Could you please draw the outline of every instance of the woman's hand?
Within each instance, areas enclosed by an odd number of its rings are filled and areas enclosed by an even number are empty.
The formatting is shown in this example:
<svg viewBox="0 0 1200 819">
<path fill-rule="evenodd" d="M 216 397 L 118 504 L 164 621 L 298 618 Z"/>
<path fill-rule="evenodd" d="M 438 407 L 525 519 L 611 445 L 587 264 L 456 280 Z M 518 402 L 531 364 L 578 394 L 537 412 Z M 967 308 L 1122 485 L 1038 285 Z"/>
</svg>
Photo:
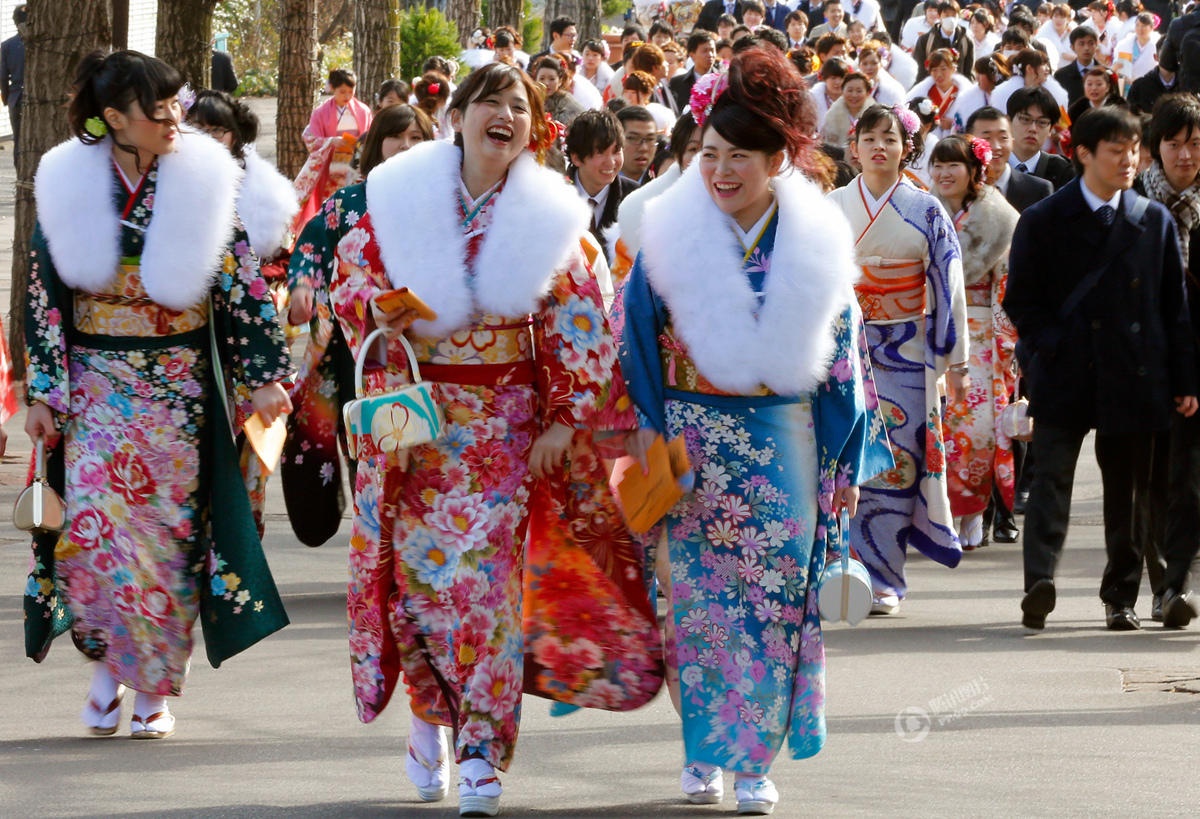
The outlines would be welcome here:
<svg viewBox="0 0 1200 819">
<path fill-rule="evenodd" d="M 312 320 L 314 312 L 314 295 L 312 289 L 302 285 L 293 290 L 289 297 L 289 307 L 288 320 L 291 325 L 296 326 L 305 324 Z"/>
<path fill-rule="evenodd" d="M 948 396 L 951 402 L 960 403 L 966 401 L 967 391 L 969 384 L 969 376 L 964 372 L 952 370 L 947 373 L 947 382 Z"/>
<path fill-rule="evenodd" d="M 382 330 L 389 340 L 402 334 L 419 317 L 418 312 L 410 308 L 402 307 L 389 313 L 384 313 L 372 299 L 371 306 L 372 316 L 377 327 Z"/>
<path fill-rule="evenodd" d="M 59 434 L 56 428 L 52 410 L 44 402 L 37 402 L 28 408 L 25 426 L 25 431 L 35 445 L 40 440 L 44 440 L 48 446 L 53 446 L 57 441 Z"/>
<path fill-rule="evenodd" d="M 653 428 L 644 428 L 628 434 L 625 440 L 626 452 L 640 464 L 644 474 L 649 474 L 647 456 L 648 450 L 657 438 L 658 434 Z"/>
<path fill-rule="evenodd" d="M 574 428 L 556 421 L 553 425 L 537 438 L 533 444 L 530 455 L 530 471 L 536 479 L 547 476 L 552 468 L 561 467 L 566 452 L 574 435 Z"/>
<path fill-rule="evenodd" d="M 850 518 L 855 517 L 860 495 L 860 491 L 858 486 L 851 485 L 836 489 L 833 495 L 833 507 L 835 514 L 840 514 L 842 507 L 846 509 Z"/>
<path fill-rule="evenodd" d="M 260 417 L 264 426 L 270 426 L 282 414 L 290 413 L 293 409 L 291 400 L 283 386 L 278 381 L 257 389 L 252 395 L 252 405 L 254 410 Z"/>
</svg>

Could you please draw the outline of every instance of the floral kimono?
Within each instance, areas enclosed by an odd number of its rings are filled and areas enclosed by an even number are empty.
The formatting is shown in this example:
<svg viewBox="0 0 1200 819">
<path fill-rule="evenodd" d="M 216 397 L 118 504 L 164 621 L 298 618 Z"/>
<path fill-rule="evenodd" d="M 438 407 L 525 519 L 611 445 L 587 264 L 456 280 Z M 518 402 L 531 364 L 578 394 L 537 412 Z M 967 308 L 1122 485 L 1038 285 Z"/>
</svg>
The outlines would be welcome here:
<svg viewBox="0 0 1200 819">
<path fill-rule="evenodd" d="M 296 194 L 302 206 L 292 225 L 292 234 L 297 234 L 331 195 L 341 188 L 359 181 L 360 177 L 351 164 L 359 141 L 367 132 L 373 119 L 370 108 L 354 97 L 344 109 L 339 109 L 335 99 L 331 98 L 315 109 L 302 135 L 309 155 L 294 183 Z"/>
<path fill-rule="evenodd" d="M 130 185 L 112 160 L 109 139 L 91 146 L 74 139 L 45 154 L 37 176 L 38 227 L 34 235 L 26 316 L 29 402 L 43 402 L 54 412 L 61 438 L 51 457 L 51 476 L 67 504 L 67 525 L 61 535 L 36 538 L 25 607 L 27 654 L 40 661 L 54 636 L 70 627 L 77 646 L 92 659 L 106 661 L 115 679 L 141 692 L 176 696 L 182 691 L 192 650 L 191 627 L 201 612 L 209 660 L 215 665 L 286 624 L 286 617 L 262 553 L 238 470 L 230 403 L 237 403 L 239 422 L 253 390 L 284 378 L 290 367 L 271 303 L 243 231 L 235 226 L 234 196 L 240 170 L 224 148 L 206 138 L 184 132 L 175 152 L 160 157 L 136 185 Z"/>
<path fill-rule="evenodd" d="M 992 186 L 983 186 L 979 197 L 957 221 L 958 236 L 962 248 L 970 354 L 968 391 L 966 402 L 947 402 L 943 415 L 950 507 L 954 517 L 984 513 L 996 482 L 1004 502 L 1011 510 L 1014 498 L 1014 468 L 1011 442 L 999 428 L 998 420 L 1014 388 L 1014 351 L 1017 332 L 1001 306 L 1006 286 L 1009 246 L 1019 215 Z"/>
<path fill-rule="evenodd" d="M 523 691 L 582 706 L 624 710 L 646 703 L 661 685 L 662 669 L 655 618 L 641 573 L 642 558 L 615 508 L 590 431 L 623 431 L 635 427 L 633 409 L 624 388 L 595 279 L 583 261 L 578 240 L 587 227 L 587 208 L 559 178 L 526 155 L 516 161 L 501 186 L 472 201 L 459 182 L 461 152 L 450 143 L 429 141 L 375 169 L 366 187 L 366 210 L 344 209 L 337 248 L 319 244 L 320 232 L 305 233 L 303 255 L 332 267 L 331 305 L 356 356 L 370 328 L 370 301 L 381 291 L 407 285 L 438 314 L 434 322 L 417 321 L 408 332 L 424 379 L 433 381 L 448 424 L 440 440 L 408 449 L 412 462 L 403 471 L 368 438 L 359 439 L 349 593 L 351 663 L 359 717 L 369 723 L 386 707 L 403 669 L 416 715 L 455 728 L 457 758 L 479 756 L 503 771 L 512 759 Z M 563 472 L 535 482 L 528 473 L 529 450 L 537 436 L 556 420 L 578 430 Z M 407 355 L 397 340 L 365 377 L 367 391 L 393 389 L 407 381 Z"/>
<path fill-rule="evenodd" d="M 646 208 L 642 249 L 624 289 L 621 364 L 643 424 L 671 438 L 683 435 L 697 485 L 663 519 L 670 563 L 669 663 L 678 668 L 686 761 L 701 761 L 740 772 L 766 773 L 786 738 L 795 759 L 815 755 L 824 744 L 824 651 L 817 602 L 817 583 L 826 560 L 827 538 L 837 537 L 832 499 L 835 488 L 857 484 L 892 465 L 876 401 L 851 284 L 856 274 L 849 252 L 851 243 L 843 219 L 817 217 L 828 209 L 815 186 L 798 175 L 774 180 L 777 203 L 744 245 L 707 194 L 696 165 Z"/>
<path fill-rule="evenodd" d="M 904 596 L 907 589 L 903 567 L 909 543 L 936 562 L 952 567 L 961 560 L 961 549 L 950 513 L 938 381 L 950 364 L 967 361 L 966 315 L 960 248 L 953 226 L 937 200 L 900 180 L 875 209 L 867 205 L 869 194 L 861 177 L 827 196 L 846 215 L 855 238 L 856 261 L 863 272 L 855 288 L 866 325 L 866 336 L 895 466 L 863 486 L 858 513 L 851 523 L 852 544 L 871 573 L 876 594 Z"/>
</svg>

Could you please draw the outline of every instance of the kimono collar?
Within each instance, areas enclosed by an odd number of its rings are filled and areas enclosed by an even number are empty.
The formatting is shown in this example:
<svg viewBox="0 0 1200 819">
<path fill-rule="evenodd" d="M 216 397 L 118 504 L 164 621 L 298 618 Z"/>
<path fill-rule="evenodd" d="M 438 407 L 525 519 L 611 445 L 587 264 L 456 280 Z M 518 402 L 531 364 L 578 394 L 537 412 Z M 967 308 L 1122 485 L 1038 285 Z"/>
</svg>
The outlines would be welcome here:
<svg viewBox="0 0 1200 819">
<path fill-rule="evenodd" d="M 148 296 L 160 306 L 183 311 L 202 302 L 215 280 L 235 227 L 235 196 L 243 172 L 226 148 L 213 139 L 185 128 L 176 141 L 176 151 L 159 157 L 152 213 L 140 261 L 142 282 Z M 37 215 L 59 278 L 69 287 L 98 293 L 114 280 L 120 258 L 122 226 L 114 195 L 117 179 L 112 168 L 111 137 L 90 145 L 73 138 L 44 154 L 35 177 Z"/>
<path fill-rule="evenodd" d="M 650 284 L 666 303 L 675 331 L 686 344 L 698 369 L 713 385 L 728 392 L 749 393 L 763 384 L 779 395 L 805 395 L 826 379 L 834 347 L 834 321 L 853 299 L 852 285 L 859 274 L 851 255 L 853 241 L 846 219 L 826 202 L 817 187 L 795 172 L 774 181 L 778 211 L 776 237 L 764 283 L 764 299 L 761 309 L 743 266 L 743 252 L 729 230 L 727 218 L 707 194 L 696 162 L 673 185 L 646 205 L 641 258 Z"/>
<path fill-rule="evenodd" d="M 237 200 L 237 211 L 244 225 L 251 247 L 260 259 L 272 258 L 287 242 L 291 221 L 299 211 L 299 203 L 292 183 L 278 172 L 271 163 L 259 156 L 252 146 L 247 146 L 245 152 L 245 175 Z"/>
<path fill-rule="evenodd" d="M 492 215 L 473 264 L 473 272 L 468 270 L 467 249 L 459 200 L 462 151 L 444 140 L 423 143 L 375 167 L 366 181 L 367 208 L 389 281 L 396 287 L 409 287 L 439 315 L 435 321 L 414 321 L 414 332 L 439 337 L 466 326 L 476 311 L 511 317 L 534 313 L 549 290 L 555 273 L 579 247 L 580 236 L 587 230 L 591 214 L 587 206 L 560 175 L 540 167 L 527 151 L 511 165 L 503 188 L 495 194 Z"/>
<path fill-rule="evenodd" d="M 980 195 L 969 207 L 966 216 L 957 232 L 962 250 L 962 261 L 964 280 L 967 285 L 975 284 L 1007 259 L 1012 235 L 1018 220 L 1018 214 L 999 191 L 989 186 L 981 186 Z"/>
</svg>

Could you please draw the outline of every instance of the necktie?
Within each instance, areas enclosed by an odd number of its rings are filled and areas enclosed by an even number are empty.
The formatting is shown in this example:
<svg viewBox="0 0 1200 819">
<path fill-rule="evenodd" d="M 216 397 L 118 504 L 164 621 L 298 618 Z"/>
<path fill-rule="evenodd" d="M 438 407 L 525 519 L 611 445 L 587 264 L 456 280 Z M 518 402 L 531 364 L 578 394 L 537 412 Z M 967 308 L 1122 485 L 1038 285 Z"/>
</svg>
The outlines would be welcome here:
<svg viewBox="0 0 1200 819">
<path fill-rule="evenodd" d="M 1016 170 L 1022 173 L 1028 173 L 1028 167 L 1023 163 L 1018 163 L 1016 166 Z"/>
<path fill-rule="evenodd" d="M 594 198 L 589 197 L 587 201 L 592 213 L 592 217 L 591 222 L 593 229 L 597 227 L 599 223 L 599 220 L 595 212 L 596 207 L 598 203 Z"/>
<path fill-rule="evenodd" d="M 1112 206 L 1106 204 L 1102 206 L 1095 211 L 1096 215 L 1105 226 L 1111 226 L 1115 220 L 1116 212 Z"/>
<path fill-rule="evenodd" d="M 731 15 L 735 15 L 735 10 L 736 2 L 727 2 L 725 5 L 725 9 L 726 13 Z"/>
</svg>

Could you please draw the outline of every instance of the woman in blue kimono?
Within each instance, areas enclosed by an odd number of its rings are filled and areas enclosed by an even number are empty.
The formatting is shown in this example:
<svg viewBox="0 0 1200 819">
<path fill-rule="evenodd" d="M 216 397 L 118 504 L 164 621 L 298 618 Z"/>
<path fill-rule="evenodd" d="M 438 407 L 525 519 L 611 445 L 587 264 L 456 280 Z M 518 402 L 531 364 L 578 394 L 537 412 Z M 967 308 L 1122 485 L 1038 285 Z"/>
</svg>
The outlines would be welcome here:
<svg viewBox="0 0 1200 819">
<path fill-rule="evenodd" d="M 691 803 L 715 803 L 722 797 L 721 769 L 734 770 L 739 813 L 771 813 L 779 797 L 767 774 L 786 737 L 795 759 L 815 755 L 824 744 L 824 658 L 816 590 L 838 511 L 857 507 L 857 485 L 891 465 L 882 418 L 877 411 L 853 291 L 852 239 L 844 220 L 829 212 L 816 185 L 804 178 L 816 112 L 797 70 L 770 49 L 752 48 L 736 56 L 728 75 L 699 80 L 690 103 L 702 133 L 702 151 L 678 182 L 647 206 L 641 251 L 624 290 L 620 360 L 643 427 L 629 451 L 639 453 L 658 434 L 684 437 L 697 486 L 664 517 L 671 562 L 673 661 L 678 667 L 685 753 L 682 788 Z"/>
</svg>

